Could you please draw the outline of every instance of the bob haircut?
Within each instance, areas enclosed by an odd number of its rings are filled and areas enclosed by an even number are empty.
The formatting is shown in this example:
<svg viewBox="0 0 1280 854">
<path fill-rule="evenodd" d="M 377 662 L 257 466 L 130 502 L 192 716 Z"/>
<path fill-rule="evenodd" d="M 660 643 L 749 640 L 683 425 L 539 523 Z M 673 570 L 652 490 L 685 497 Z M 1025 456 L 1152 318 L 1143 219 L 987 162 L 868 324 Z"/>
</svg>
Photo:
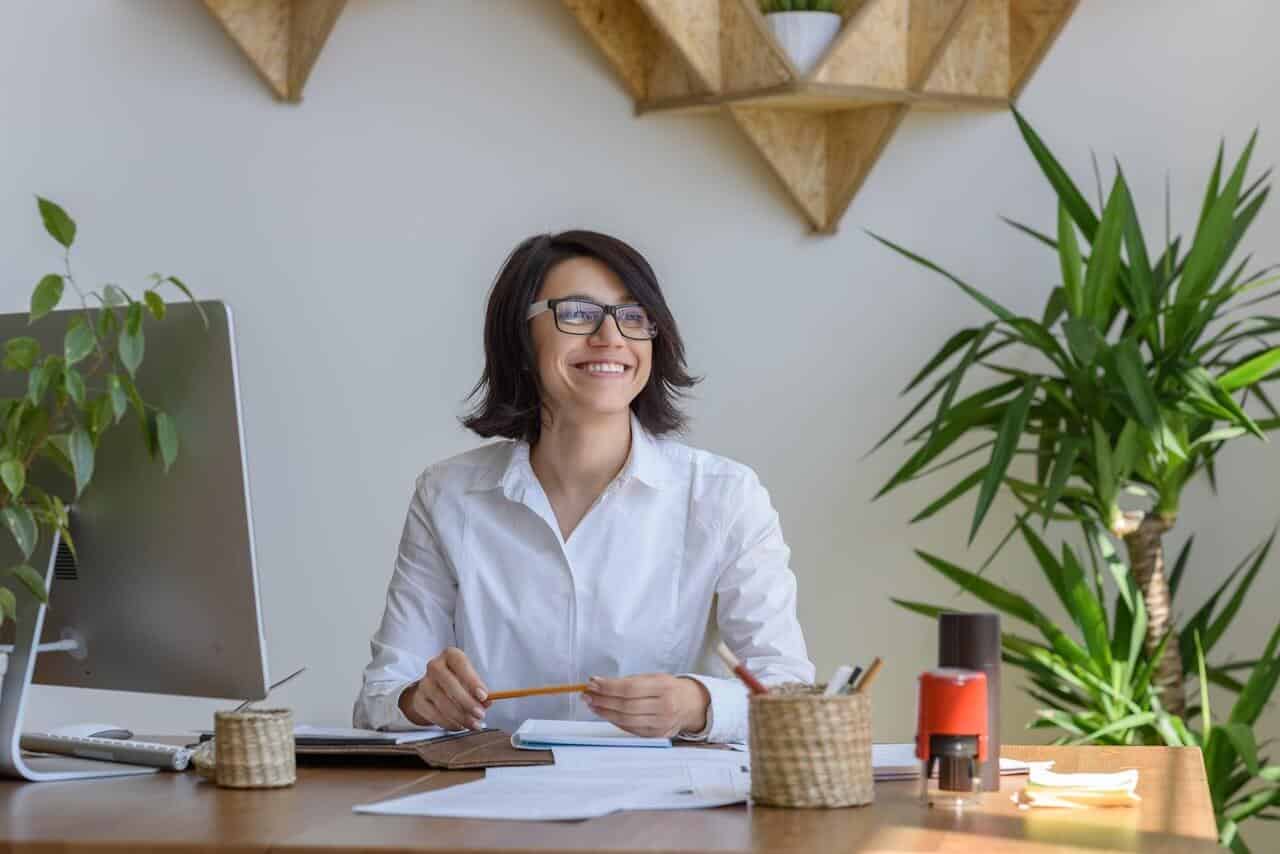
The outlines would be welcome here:
<svg viewBox="0 0 1280 854">
<path fill-rule="evenodd" d="M 685 430 L 688 419 L 676 403 L 699 379 L 687 373 L 683 341 L 651 266 L 634 248 L 617 238 L 587 230 L 574 230 L 553 234 L 541 234 L 524 240 L 507 258 L 490 293 L 484 327 L 485 369 L 466 400 L 479 399 L 470 413 L 461 419 L 465 427 L 485 438 L 497 436 L 536 443 L 541 433 L 543 413 L 541 385 L 526 315 L 552 269 L 563 260 L 580 257 L 594 258 L 611 269 L 634 298 L 657 324 L 658 333 L 653 342 L 651 375 L 630 407 L 646 430 L 656 436 Z"/>
</svg>

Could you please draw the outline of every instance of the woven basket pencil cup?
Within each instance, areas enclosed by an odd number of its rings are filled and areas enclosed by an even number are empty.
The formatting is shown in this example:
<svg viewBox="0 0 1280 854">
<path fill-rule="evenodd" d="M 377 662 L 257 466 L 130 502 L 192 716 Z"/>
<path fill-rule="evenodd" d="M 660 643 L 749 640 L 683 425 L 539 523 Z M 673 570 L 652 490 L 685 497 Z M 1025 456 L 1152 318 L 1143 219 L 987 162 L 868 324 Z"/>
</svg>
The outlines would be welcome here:
<svg viewBox="0 0 1280 854">
<path fill-rule="evenodd" d="M 252 710 L 238 712 L 215 712 L 215 725 L 213 778 L 218 786 L 233 788 L 273 788 L 293 785 L 296 781 L 294 726 L 292 712 L 286 709 Z"/>
<path fill-rule="evenodd" d="M 852 694 L 822 697 L 823 686 L 792 685 L 782 685 L 763 695 L 751 695 L 749 702 L 749 734 L 751 757 L 751 798 L 758 805 L 786 807 L 843 807 L 870 804 L 874 799 L 871 748 L 871 702 L 868 694 Z"/>
</svg>

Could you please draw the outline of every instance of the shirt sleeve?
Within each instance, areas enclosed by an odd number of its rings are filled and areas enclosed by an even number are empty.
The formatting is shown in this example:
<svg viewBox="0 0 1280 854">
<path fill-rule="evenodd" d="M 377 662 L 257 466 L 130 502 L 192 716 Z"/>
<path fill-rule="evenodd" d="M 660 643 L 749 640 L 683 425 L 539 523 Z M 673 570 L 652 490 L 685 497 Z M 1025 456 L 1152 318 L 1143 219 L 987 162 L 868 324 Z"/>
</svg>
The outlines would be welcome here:
<svg viewBox="0 0 1280 854">
<path fill-rule="evenodd" d="M 418 479 L 401 537 L 380 625 L 371 640 L 371 660 L 364 670 L 361 690 L 353 709 L 353 726 L 384 731 L 417 727 L 399 709 L 399 698 L 404 689 L 422 676 L 429 660 L 455 643 L 453 624 L 457 590 L 456 574 L 439 547 L 430 512 L 428 471 Z"/>
<path fill-rule="evenodd" d="M 790 550 L 783 538 L 779 519 L 767 491 L 753 471 L 743 480 L 740 493 L 733 499 L 725 533 L 725 562 L 717 583 L 717 623 L 722 639 L 740 660 L 766 685 L 794 682 L 812 683 L 816 672 L 810 661 L 796 611 L 796 578 L 789 566 Z M 696 735 L 714 742 L 746 741 L 748 726 L 748 695 L 745 687 L 737 678 L 729 679 L 692 675 L 706 686 L 711 696 L 707 731 Z"/>
</svg>

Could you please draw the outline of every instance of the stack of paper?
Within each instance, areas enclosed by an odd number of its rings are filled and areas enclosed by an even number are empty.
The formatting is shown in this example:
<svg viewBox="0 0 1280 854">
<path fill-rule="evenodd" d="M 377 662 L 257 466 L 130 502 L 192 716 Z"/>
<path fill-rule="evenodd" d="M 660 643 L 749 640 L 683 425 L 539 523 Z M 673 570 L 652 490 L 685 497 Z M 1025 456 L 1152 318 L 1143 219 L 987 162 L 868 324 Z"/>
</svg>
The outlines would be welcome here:
<svg viewBox="0 0 1280 854">
<path fill-rule="evenodd" d="M 345 746 L 366 745 L 400 745 L 436 739 L 446 736 L 449 732 L 439 727 L 434 727 L 392 732 L 336 727 L 322 727 L 300 724 L 295 726 L 295 743 L 301 745 Z"/>
<path fill-rule="evenodd" d="M 358 813 L 527 820 L 563 820 L 586 819 L 622 810 L 661 810 L 706 808 L 746 802 L 750 789 L 749 758 L 736 751 L 674 746 L 667 749 L 577 746 L 552 748 L 556 764 L 551 766 L 489 768 L 483 780 L 354 808 Z"/>
<path fill-rule="evenodd" d="M 1138 781 L 1138 771 L 1134 769 L 1112 773 L 1057 773 L 1044 769 L 1032 768 L 1027 785 L 1010 797 L 1020 808 L 1047 807 L 1077 809 L 1092 806 L 1133 806 L 1142 799 L 1135 792 Z"/>
<path fill-rule="evenodd" d="M 574 721 L 531 719 L 524 722 L 512 736 L 511 743 L 515 748 L 540 750 L 555 746 L 639 747 L 671 748 L 671 740 L 667 738 L 654 738 L 635 736 L 608 722 L 600 721 Z"/>
</svg>

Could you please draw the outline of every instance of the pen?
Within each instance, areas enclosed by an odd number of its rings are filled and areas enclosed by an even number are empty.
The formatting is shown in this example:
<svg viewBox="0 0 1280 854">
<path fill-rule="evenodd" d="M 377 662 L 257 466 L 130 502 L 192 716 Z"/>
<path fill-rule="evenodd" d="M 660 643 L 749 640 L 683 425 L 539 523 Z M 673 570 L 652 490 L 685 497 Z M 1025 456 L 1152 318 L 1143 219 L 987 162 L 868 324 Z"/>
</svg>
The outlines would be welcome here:
<svg viewBox="0 0 1280 854">
<path fill-rule="evenodd" d="M 875 657 L 866 673 L 858 683 L 854 690 L 856 694 L 864 693 L 878 674 L 882 666 L 882 659 L 879 657 Z"/>
<path fill-rule="evenodd" d="M 717 653 L 733 673 L 737 675 L 748 687 L 752 694 L 767 694 L 768 690 L 739 660 L 723 641 L 717 648 Z"/>
<path fill-rule="evenodd" d="M 485 700 L 492 701 L 532 696 L 567 693 L 581 693 L 587 691 L 589 686 L 585 683 L 555 685 L 489 693 Z"/>
<path fill-rule="evenodd" d="M 862 666 L 855 666 L 852 673 L 847 681 L 842 687 L 840 694 L 845 695 L 852 694 L 860 676 L 863 672 Z"/>
<path fill-rule="evenodd" d="M 850 665 L 840 665 L 829 680 L 823 693 L 823 697 L 828 697 L 835 696 L 840 693 L 849 680 L 854 670 Z"/>
</svg>

